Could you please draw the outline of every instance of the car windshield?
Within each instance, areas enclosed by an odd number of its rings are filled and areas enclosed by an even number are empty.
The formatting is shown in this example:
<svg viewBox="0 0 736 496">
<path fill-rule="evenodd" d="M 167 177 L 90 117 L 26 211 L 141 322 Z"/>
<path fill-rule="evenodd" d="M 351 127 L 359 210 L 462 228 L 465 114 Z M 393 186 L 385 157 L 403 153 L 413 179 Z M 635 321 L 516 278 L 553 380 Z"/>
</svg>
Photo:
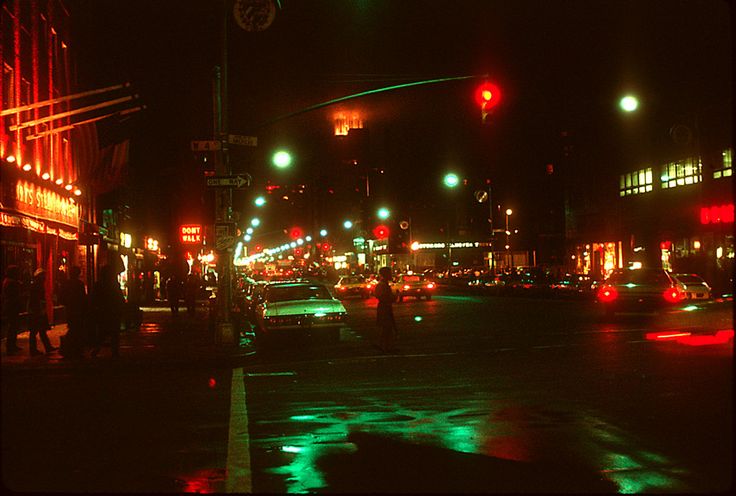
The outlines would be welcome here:
<svg viewBox="0 0 736 496">
<path fill-rule="evenodd" d="M 321 299 L 331 299 L 331 296 L 326 287 L 319 285 L 289 285 L 268 287 L 266 296 L 266 300 L 270 302 L 276 302 L 294 300 Z"/>
<path fill-rule="evenodd" d="M 423 280 L 423 276 L 417 275 L 407 275 L 403 277 L 403 282 L 420 282 Z"/>
<path fill-rule="evenodd" d="M 687 284 L 702 284 L 705 282 L 699 276 L 691 275 L 676 275 L 677 279 L 681 282 Z"/>
<path fill-rule="evenodd" d="M 626 284 L 649 285 L 666 285 L 670 282 L 666 274 L 660 270 L 636 269 L 638 270 L 623 270 L 615 272 L 610 276 L 609 282 L 613 284 Z"/>
</svg>

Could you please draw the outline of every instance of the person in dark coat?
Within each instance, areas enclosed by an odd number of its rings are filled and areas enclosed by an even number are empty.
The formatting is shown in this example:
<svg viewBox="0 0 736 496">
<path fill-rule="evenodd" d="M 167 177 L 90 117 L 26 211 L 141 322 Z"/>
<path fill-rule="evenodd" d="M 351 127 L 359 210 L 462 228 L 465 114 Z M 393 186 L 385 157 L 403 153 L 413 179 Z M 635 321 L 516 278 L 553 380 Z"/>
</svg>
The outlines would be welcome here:
<svg viewBox="0 0 736 496">
<path fill-rule="evenodd" d="M 36 336 L 39 335 L 47 354 L 57 350 L 51 343 L 47 333 L 50 327 L 47 311 L 47 301 L 45 284 L 46 278 L 46 273 L 44 269 L 40 268 L 35 271 L 30 287 L 28 308 L 30 333 L 29 342 L 30 356 L 40 355 L 41 353 L 37 348 Z"/>
<path fill-rule="evenodd" d="M 200 291 L 201 285 L 201 279 L 198 273 L 193 272 L 187 276 L 184 288 L 184 297 L 187 309 L 188 315 L 194 317 L 196 313 L 196 299 Z"/>
<path fill-rule="evenodd" d="M 181 297 L 182 295 L 182 282 L 176 274 L 174 274 L 166 281 L 166 289 L 168 302 L 173 316 L 177 317 Z"/>
<path fill-rule="evenodd" d="M 14 354 L 22 350 L 17 345 L 17 335 L 20 330 L 20 315 L 24 308 L 22 296 L 22 284 L 20 280 L 20 271 L 17 265 L 8 265 L 2 284 L 2 309 L 1 318 L 6 337 L 6 352 L 9 354 Z"/>
<path fill-rule="evenodd" d="M 88 310 L 87 292 L 84 283 L 80 280 L 81 268 L 74 266 L 69 269 L 69 278 L 65 281 L 60 290 L 61 302 L 65 307 L 68 328 L 67 332 L 63 337 L 63 344 L 61 352 L 66 358 L 81 358 L 83 354 L 84 344 L 86 340 L 85 331 L 85 321 Z"/>
<path fill-rule="evenodd" d="M 394 295 L 389 284 L 392 278 L 391 267 L 382 267 L 379 271 L 379 282 L 376 286 L 374 293 L 378 300 L 377 311 L 377 324 L 379 328 L 379 347 L 384 352 L 396 351 L 394 345 L 397 333 L 392 306 L 394 299 Z"/>
<path fill-rule="evenodd" d="M 116 278 L 116 274 L 110 265 L 101 267 L 98 280 L 93 289 L 90 300 L 95 332 L 94 343 L 92 353 L 93 357 L 97 355 L 104 341 L 109 338 L 113 357 L 119 356 L 119 336 L 121 323 L 124 315 L 125 302 L 123 294 Z"/>
</svg>

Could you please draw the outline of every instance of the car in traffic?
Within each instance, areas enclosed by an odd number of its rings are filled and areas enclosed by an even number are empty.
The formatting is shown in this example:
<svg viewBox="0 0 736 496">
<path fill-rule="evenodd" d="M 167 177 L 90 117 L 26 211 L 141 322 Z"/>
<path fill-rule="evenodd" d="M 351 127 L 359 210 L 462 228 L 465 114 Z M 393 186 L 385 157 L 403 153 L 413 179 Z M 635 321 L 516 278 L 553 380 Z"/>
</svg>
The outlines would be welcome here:
<svg viewBox="0 0 736 496">
<path fill-rule="evenodd" d="M 419 299 L 423 297 L 430 301 L 435 291 L 436 286 L 434 282 L 428 279 L 422 274 L 415 274 L 400 274 L 391 285 L 394 294 L 398 302 L 402 302 L 404 297 L 411 296 Z"/>
<path fill-rule="evenodd" d="M 369 297 L 373 286 L 361 275 L 354 275 L 352 276 L 341 276 L 334 288 L 334 294 L 340 299 L 352 296 L 357 296 L 365 299 Z"/>
<path fill-rule="evenodd" d="M 659 268 L 628 268 L 615 270 L 598 287 L 596 295 L 597 302 L 602 305 L 605 314 L 609 316 L 621 312 L 656 312 L 678 305 L 685 299 L 685 295 L 672 275 L 666 270 Z"/>
<path fill-rule="evenodd" d="M 267 284 L 255 309 L 255 330 L 256 340 L 262 342 L 278 335 L 292 334 L 315 337 L 319 335 L 323 335 L 334 341 L 339 340 L 340 329 L 346 325 L 347 311 L 340 301 L 334 298 L 325 284 L 306 281 L 284 281 Z"/>
<path fill-rule="evenodd" d="M 703 278 L 695 274 L 675 274 L 674 278 L 678 284 L 678 288 L 684 293 L 686 298 L 690 300 L 705 300 L 710 299 L 712 293 L 711 288 Z"/>
</svg>

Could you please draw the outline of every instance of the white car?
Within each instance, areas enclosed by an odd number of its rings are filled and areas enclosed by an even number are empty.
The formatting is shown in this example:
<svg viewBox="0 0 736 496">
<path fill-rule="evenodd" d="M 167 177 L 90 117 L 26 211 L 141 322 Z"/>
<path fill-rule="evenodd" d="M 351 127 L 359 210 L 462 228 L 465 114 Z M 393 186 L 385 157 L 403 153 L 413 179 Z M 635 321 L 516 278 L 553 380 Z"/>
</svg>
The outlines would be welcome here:
<svg viewBox="0 0 736 496">
<path fill-rule="evenodd" d="M 695 274 L 675 274 L 674 277 L 678 284 L 678 287 L 685 295 L 688 300 L 711 299 L 711 288 L 701 277 Z"/>
<path fill-rule="evenodd" d="M 277 334 L 285 334 L 292 333 L 313 335 L 320 334 L 326 334 L 330 339 L 335 341 L 339 340 L 340 329 L 345 326 L 347 311 L 341 302 L 332 296 L 325 284 L 299 281 L 270 283 L 264 288 L 262 298 L 256 307 L 255 316 L 255 327 L 256 339 L 265 340 Z"/>
</svg>

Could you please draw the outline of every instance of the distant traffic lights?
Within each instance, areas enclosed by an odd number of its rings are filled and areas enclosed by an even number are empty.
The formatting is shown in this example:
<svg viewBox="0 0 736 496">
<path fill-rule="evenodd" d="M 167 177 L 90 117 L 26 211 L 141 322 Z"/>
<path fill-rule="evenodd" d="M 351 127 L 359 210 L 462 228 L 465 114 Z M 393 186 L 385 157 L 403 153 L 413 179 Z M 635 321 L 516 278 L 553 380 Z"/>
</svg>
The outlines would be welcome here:
<svg viewBox="0 0 736 496">
<path fill-rule="evenodd" d="M 325 252 L 329 252 L 331 248 L 331 247 L 330 243 L 325 242 L 320 245 L 322 251 Z"/>
<path fill-rule="evenodd" d="M 373 233 L 376 239 L 384 239 L 389 237 L 390 231 L 388 227 L 384 225 L 378 225 L 375 229 L 374 227 Z"/>
<path fill-rule="evenodd" d="M 500 102 L 501 98 L 501 92 L 498 86 L 490 82 L 484 82 L 477 87 L 475 95 L 477 103 L 481 106 L 481 110 L 482 122 L 485 123 L 488 115 L 493 107 L 497 106 Z"/>
<path fill-rule="evenodd" d="M 303 231 L 300 227 L 294 226 L 296 227 L 292 227 L 289 231 L 289 235 L 291 239 L 298 239 L 303 238 Z"/>
</svg>

